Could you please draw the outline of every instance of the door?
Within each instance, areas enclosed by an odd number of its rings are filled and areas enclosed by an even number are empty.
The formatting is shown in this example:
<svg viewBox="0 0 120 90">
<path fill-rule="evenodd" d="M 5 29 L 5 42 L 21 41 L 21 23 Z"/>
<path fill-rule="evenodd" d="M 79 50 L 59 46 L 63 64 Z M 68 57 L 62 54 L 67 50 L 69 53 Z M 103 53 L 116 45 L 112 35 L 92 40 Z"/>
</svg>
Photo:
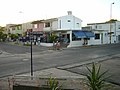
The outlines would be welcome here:
<svg viewBox="0 0 120 90">
<path fill-rule="evenodd" d="M 103 33 L 101 33 L 101 44 L 103 44 Z"/>
<path fill-rule="evenodd" d="M 118 42 L 120 42 L 120 35 L 118 35 Z"/>
</svg>

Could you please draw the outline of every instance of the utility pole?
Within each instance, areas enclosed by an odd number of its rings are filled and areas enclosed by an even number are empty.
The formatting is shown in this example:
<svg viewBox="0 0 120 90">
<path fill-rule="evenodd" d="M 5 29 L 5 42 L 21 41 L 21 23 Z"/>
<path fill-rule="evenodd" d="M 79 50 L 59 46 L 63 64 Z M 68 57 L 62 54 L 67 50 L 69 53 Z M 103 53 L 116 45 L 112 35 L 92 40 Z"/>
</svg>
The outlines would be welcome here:
<svg viewBox="0 0 120 90">
<path fill-rule="evenodd" d="M 112 19 L 111 21 L 112 17 L 112 6 L 114 3 L 115 2 L 111 3 L 110 8 L 110 35 L 109 33 L 110 37 L 110 43 L 111 45 L 112 34 L 111 36 L 112 32 L 111 34 L 112 28 L 112 24 L 111 26 L 112 22 Z"/>
</svg>

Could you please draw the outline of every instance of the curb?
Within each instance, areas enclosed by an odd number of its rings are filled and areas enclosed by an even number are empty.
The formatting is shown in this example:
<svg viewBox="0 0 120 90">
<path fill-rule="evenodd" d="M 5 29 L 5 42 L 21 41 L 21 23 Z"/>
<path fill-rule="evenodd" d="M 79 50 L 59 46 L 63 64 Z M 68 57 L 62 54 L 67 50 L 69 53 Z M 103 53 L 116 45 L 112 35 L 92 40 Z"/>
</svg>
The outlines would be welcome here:
<svg viewBox="0 0 120 90">
<path fill-rule="evenodd" d="M 72 68 L 77 67 L 84 65 L 91 64 L 89 63 L 96 62 L 96 63 L 100 62 L 110 59 L 114 56 L 117 56 L 115 55 L 108 55 L 106 56 L 94 58 L 92 60 L 88 60 L 80 63 L 71 64 L 58 67 L 56 68 L 60 69 L 64 69 L 63 70 Z"/>
</svg>

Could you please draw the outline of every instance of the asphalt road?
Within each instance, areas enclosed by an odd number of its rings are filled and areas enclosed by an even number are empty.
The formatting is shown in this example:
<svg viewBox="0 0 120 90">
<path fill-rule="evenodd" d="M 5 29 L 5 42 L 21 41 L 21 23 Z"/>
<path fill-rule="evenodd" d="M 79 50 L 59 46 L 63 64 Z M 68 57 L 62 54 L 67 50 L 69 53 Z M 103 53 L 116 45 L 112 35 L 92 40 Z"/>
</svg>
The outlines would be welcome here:
<svg viewBox="0 0 120 90">
<path fill-rule="evenodd" d="M 41 70 L 48 68 L 55 67 L 55 68 L 62 67 L 62 69 L 77 73 L 82 74 L 82 71 L 84 71 L 83 66 L 82 66 L 77 63 L 82 63 L 86 62 L 95 61 L 98 59 L 106 57 L 104 62 L 103 65 L 106 68 L 104 69 L 109 69 L 111 73 L 110 74 L 114 76 L 116 76 L 109 80 L 114 83 L 120 84 L 120 69 L 119 71 L 120 65 L 120 60 L 119 56 L 116 57 L 114 56 L 120 54 L 120 44 L 110 44 L 112 45 L 107 45 L 91 46 L 83 47 L 69 48 L 57 51 L 51 50 L 48 49 L 50 48 L 33 46 L 33 65 L 34 71 Z M 28 46 L 21 46 L 4 43 L 0 43 L 0 50 L 4 51 L 8 54 L 3 55 L 2 53 L 0 56 L 0 77 L 4 77 L 10 75 L 19 74 L 27 72 L 30 72 L 30 47 Z M 65 69 L 64 66 L 68 66 L 67 65 L 71 66 Z M 111 63 L 115 62 L 114 63 L 114 64 Z M 77 66 L 75 65 L 76 63 L 77 65 Z M 107 59 L 108 58 L 110 59 Z"/>
</svg>

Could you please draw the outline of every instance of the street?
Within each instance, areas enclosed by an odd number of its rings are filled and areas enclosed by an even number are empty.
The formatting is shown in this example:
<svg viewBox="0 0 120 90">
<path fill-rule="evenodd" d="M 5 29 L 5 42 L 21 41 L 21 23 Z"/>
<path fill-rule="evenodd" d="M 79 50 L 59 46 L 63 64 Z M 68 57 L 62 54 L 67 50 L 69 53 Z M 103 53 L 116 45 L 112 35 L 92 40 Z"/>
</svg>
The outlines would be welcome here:
<svg viewBox="0 0 120 90">
<path fill-rule="evenodd" d="M 81 47 L 67 48 L 60 50 L 50 50 L 49 48 L 43 47 L 33 46 L 33 67 L 34 71 L 47 69 L 48 68 L 57 68 L 66 70 L 72 72 L 76 73 L 81 74 L 84 72 L 85 72 L 85 66 L 82 66 L 82 64 L 88 64 L 94 61 L 95 62 L 100 62 L 102 65 L 103 70 L 109 69 L 109 74 L 110 74 L 114 77 L 112 77 L 107 81 L 114 83 L 115 83 L 118 85 L 120 85 L 120 69 L 119 71 L 120 65 L 120 44 L 112 44 L 110 45 L 105 45 L 91 46 Z M 30 46 L 21 46 L 4 43 L 0 43 L 0 50 L 6 53 L 4 53 L 0 55 L 0 76 L 1 78 L 4 77 L 17 74 L 21 74 L 30 72 Z"/>
</svg>

